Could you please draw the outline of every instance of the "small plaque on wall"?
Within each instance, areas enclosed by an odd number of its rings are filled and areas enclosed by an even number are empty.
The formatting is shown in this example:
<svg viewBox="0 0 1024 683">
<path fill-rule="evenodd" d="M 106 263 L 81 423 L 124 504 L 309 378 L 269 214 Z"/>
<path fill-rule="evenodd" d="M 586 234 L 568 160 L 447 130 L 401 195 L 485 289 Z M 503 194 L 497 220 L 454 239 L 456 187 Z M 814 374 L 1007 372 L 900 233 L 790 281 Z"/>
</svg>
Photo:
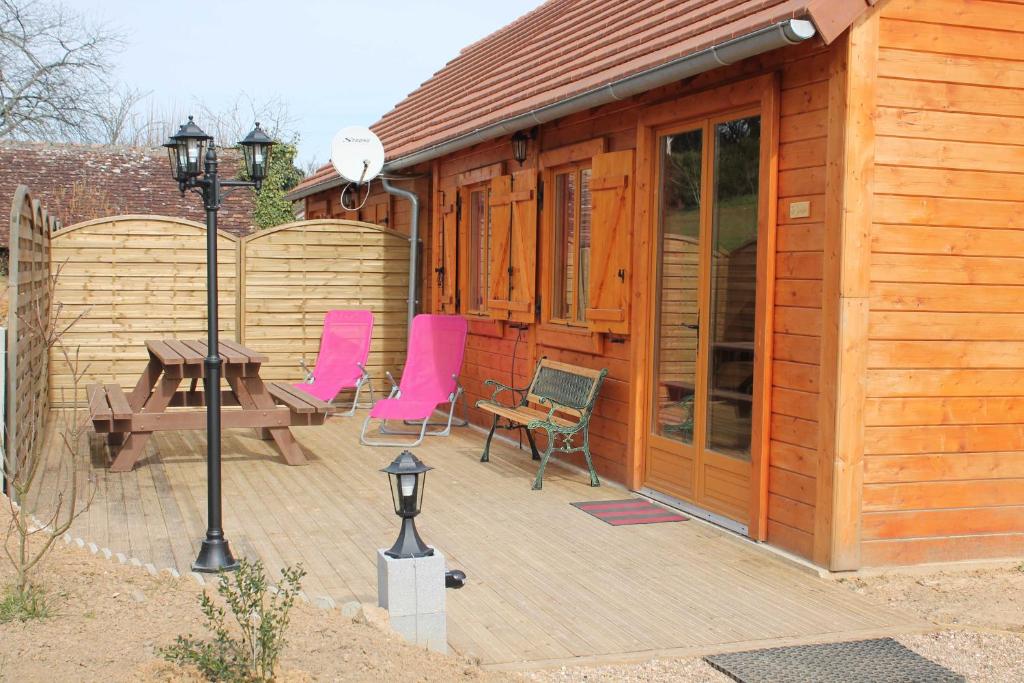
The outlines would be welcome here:
<svg viewBox="0 0 1024 683">
<path fill-rule="evenodd" d="M 789 209 L 789 216 L 791 219 L 804 218 L 810 217 L 810 201 L 800 201 L 796 202 L 791 202 Z"/>
</svg>

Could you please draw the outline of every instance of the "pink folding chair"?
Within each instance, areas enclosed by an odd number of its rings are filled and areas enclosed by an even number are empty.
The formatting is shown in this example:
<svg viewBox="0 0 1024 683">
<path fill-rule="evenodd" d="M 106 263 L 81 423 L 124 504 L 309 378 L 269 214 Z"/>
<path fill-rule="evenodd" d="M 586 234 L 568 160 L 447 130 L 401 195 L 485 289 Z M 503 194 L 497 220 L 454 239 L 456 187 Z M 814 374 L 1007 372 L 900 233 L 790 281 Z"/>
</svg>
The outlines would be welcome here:
<svg viewBox="0 0 1024 683">
<path fill-rule="evenodd" d="M 467 334 L 467 321 L 460 316 L 421 314 L 413 319 L 408 344 L 406 360 L 400 383 L 396 384 L 390 372 L 386 373 L 393 389 L 388 397 L 377 402 L 365 420 L 360 437 L 361 444 L 375 446 L 415 446 L 420 444 L 426 435 L 445 436 L 450 433 L 456 402 L 464 392 L 458 381 L 463 359 Z M 373 418 L 381 421 L 380 430 L 382 434 L 418 436 L 413 443 L 389 441 L 370 441 L 366 439 L 367 428 Z M 429 419 L 438 406 L 449 403 L 449 413 L 446 422 L 430 423 Z M 420 427 L 418 431 L 398 430 L 388 428 L 388 421 L 398 421 L 404 424 Z M 428 431 L 428 426 L 438 426 L 444 429 Z"/>
<path fill-rule="evenodd" d="M 326 315 L 319 350 L 314 369 L 310 372 L 303 359 L 301 365 L 307 372 L 306 381 L 292 386 L 330 404 L 343 389 L 355 389 L 355 394 L 351 408 L 340 415 L 353 416 L 359 404 L 360 393 L 365 385 L 369 388 L 371 406 L 373 402 L 373 389 L 369 374 L 365 367 L 370 349 L 374 318 L 370 310 L 331 310 Z"/>
</svg>

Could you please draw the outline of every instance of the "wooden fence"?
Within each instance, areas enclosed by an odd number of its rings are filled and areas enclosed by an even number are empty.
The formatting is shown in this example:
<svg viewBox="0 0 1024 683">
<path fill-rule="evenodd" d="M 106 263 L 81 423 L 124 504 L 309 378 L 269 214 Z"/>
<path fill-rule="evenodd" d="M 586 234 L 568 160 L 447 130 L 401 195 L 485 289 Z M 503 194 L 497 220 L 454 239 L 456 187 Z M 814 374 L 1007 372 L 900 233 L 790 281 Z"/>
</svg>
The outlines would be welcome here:
<svg viewBox="0 0 1024 683">
<path fill-rule="evenodd" d="M 315 362 L 325 312 L 333 308 L 370 308 L 377 320 L 369 367 L 381 386 L 384 370 L 401 368 L 405 345 L 405 311 L 408 277 L 408 239 L 375 225 L 345 220 L 317 220 L 292 223 L 240 239 L 221 231 L 218 237 L 220 334 L 268 354 L 271 359 L 262 372 L 265 379 L 301 380 L 300 359 Z M 64 305 L 61 314 L 66 320 L 85 313 L 66 338 L 68 346 L 81 348 L 81 357 L 88 365 L 85 382 L 112 382 L 131 387 L 141 374 L 147 358 L 144 341 L 156 338 L 206 338 L 206 228 L 190 221 L 153 216 L 118 216 L 70 226 L 53 234 L 53 269 L 62 268 L 53 298 Z M 49 395 L 54 405 L 68 402 L 69 371 L 62 359 L 53 355 Z"/>
<path fill-rule="evenodd" d="M 316 357 L 325 313 L 332 309 L 370 309 L 375 313 L 374 335 L 367 367 L 379 389 L 386 383 L 384 372 L 389 369 L 397 377 L 405 356 L 408 282 L 408 238 L 372 224 L 346 220 L 325 219 L 298 222 L 251 234 L 241 241 L 242 278 L 241 315 L 242 343 L 267 354 L 272 361 L 260 372 L 266 379 L 285 380 L 298 378 L 299 361 L 305 359 L 311 367 Z"/>
<path fill-rule="evenodd" d="M 61 270 L 54 289 L 54 299 L 62 305 L 61 318 L 67 321 L 83 315 L 64 338 L 68 347 L 79 349 L 81 363 L 88 366 L 84 383 L 114 382 L 131 388 L 140 375 L 148 358 L 144 345 L 146 339 L 169 337 L 200 339 L 206 335 L 206 227 L 200 223 L 164 217 L 127 215 L 90 221 L 63 228 L 53 235 L 52 271 Z M 238 239 L 229 233 L 218 232 L 218 277 L 221 332 L 228 338 L 237 338 L 238 262 Z M 69 403 L 70 371 L 55 351 L 51 353 L 50 397 L 55 406 Z"/>
<path fill-rule="evenodd" d="M 51 313 L 50 264 L 51 232 L 56 223 L 30 194 L 28 188 L 19 185 L 14 195 L 10 218 L 5 425 L 5 453 L 16 454 L 18 459 L 31 455 L 41 442 L 49 406 L 47 390 L 48 371 L 46 347 L 41 332 Z"/>
</svg>

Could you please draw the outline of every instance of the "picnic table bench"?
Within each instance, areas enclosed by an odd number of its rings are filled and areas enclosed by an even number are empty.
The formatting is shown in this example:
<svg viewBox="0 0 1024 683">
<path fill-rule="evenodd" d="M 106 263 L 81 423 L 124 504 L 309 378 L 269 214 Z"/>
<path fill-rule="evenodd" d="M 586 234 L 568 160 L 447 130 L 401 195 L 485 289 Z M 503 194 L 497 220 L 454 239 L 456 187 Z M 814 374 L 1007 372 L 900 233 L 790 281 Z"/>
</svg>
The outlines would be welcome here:
<svg viewBox="0 0 1024 683">
<path fill-rule="evenodd" d="M 93 384 L 86 386 L 89 412 L 96 433 L 106 434 L 112 457 L 110 470 L 114 472 L 131 471 L 154 432 L 172 430 L 197 430 L 206 428 L 205 391 L 197 386 L 205 375 L 206 342 L 165 339 L 145 342 L 150 360 L 133 390 L 127 392 L 118 384 Z M 224 428 L 257 428 L 262 439 L 272 439 L 289 465 L 305 465 L 306 459 L 290 431 L 290 426 L 323 424 L 329 409 L 328 404 L 284 383 L 264 382 L 259 375 L 260 366 L 269 359 L 265 355 L 230 341 L 222 341 L 219 345 L 223 376 L 230 389 L 221 389 L 221 406 L 238 409 L 221 410 L 221 423 Z M 187 381 L 187 389 L 179 390 L 180 385 Z"/>
<path fill-rule="evenodd" d="M 489 448 L 496 429 L 525 429 L 534 459 L 541 461 L 532 489 L 541 490 L 544 470 L 553 450 L 566 453 L 583 451 L 589 471 L 592 486 L 600 486 L 589 448 L 589 423 L 596 400 L 607 370 L 595 370 L 541 358 L 529 387 L 518 389 L 490 379 L 484 384 L 496 387 L 490 399 L 478 401 L 475 406 L 493 415 L 492 427 L 486 440 L 481 462 L 489 462 Z M 547 437 L 547 446 L 543 455 L 539 455 L 532 431 L 538 429 L 545 430 Z M 499 403 L 498 396 L 505 391 L 513 393 L 513 406 Z M 576 434 L 583 434 L 580 446 L 572 445 Z M 506 419 L 507 425 L 498 425 L 501 418 Z"/>
</svg>

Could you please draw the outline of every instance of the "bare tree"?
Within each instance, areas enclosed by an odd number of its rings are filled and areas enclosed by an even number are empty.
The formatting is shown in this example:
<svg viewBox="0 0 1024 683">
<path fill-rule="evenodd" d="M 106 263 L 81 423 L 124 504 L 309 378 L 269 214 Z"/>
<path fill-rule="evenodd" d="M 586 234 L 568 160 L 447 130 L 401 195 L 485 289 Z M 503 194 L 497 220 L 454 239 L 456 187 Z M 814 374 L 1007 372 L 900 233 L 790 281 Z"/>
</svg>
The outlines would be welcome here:
<svg viewBox="0 0 1024 683">
<path fill-rule="evenodd" d="M 111 88 L 109 55 L 121 46 L 121 37 L 104 26 L 94 24 L 58 5 L 50 5 L 34 0 L 0 0 L 0 138 L 56 140 L 80 140 L 91 136 L 97 111 L 102 111 Z"/>
<path fill-rule="evenodd" d="M 60 424 L 57 430 L 58 450 L 50 464 L 54 466 L 53 482 L 47 485 L 54 495 L 45 509 L 31 510 L 30 505 L 40 497 L 40 472 L 47 460 L 43 434 L 35 434 L 18 442 L 35 444 L 31 447 L 10 444 L 3 454 L 7 484 L 9 519 L 4 551 L 15 572 L 15 580 L 12 590 L 16 603 L 27 617 L 33 603 L 41 599 L 31 580 L 32 572 L 45 557 L 57 539 L 70 529 L 75 519 L 87 510 L 94 492 L 88 484 L 87 469 L 82 461 L 87 451 L 84 446 L 88 422 L 79 394 L 88 367 L 81 364 L 77 347 L 71 350 L 64 342 L 64 335 L 87 314 L 88 310 L 72 316 L 66 315 L 61 304 L 54 302 L 48 311 L 41 303 L 18 318 L 25 331 L 46 349 L 40 360 L 32 360 L 29 369 L 29 382 L 33 387 L 46 385 L 47 361 L 51 349 L 57 349 L 66 364 L 71 377 L 71 401 L 59 414 Z M 38 413 L 38 402 L 43 401 L 36 391 L 27 391 L 18 399 L 30 402 L 27 414 Z M 48 279 L 49 300 L 52 301 L 63 265 Z M 38 430 L 37 420 L 27 420 L 20 428 Z M 33 512 L 43 515 L 41 523 L 33 516 Z"/>
<path fill-rule="evenodd" d="M 145 146 L 153 146 L 149 141 L 150 136 L 144 113 L 139 111 L 138 106 L 150 93 L 124 86 L 111 92 L 108 96 L 106 105 L 96 112 L 94 127 L 87 141 L 110 145 Z"/>
<path fill-rule="evenodd" d="M 193 114 L 198 125 L 221 145 L 229 146 L 244 138 L 252 128 L 255 121 L 259 121 L 268 134 L 278 139 L 291 140 L 295 138 L 294 123 L 286 102 L 278 97 L 260 101 L 243 91 L 225 106 L 219 108 L 195 101 L 189 106 L 174 102 L 160 105 L 151 96 L 132 89 L 122 89 L 113 96 L 91 141 L 140 147 L 154 147 L 162 144 Z"/>
</svg>

